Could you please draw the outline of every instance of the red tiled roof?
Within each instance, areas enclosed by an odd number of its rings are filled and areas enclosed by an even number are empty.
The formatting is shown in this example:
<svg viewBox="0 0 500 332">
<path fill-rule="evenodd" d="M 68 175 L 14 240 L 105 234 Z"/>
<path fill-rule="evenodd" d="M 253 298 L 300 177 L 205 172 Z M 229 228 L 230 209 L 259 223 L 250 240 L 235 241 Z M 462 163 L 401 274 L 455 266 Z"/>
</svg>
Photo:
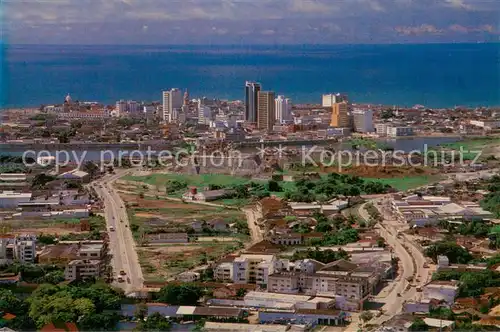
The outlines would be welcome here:
<svg viewBox="0 0 500 332">
<path fill-rule="evenodd" d="M 11 320 L 17 317 L 16 316 L 16 315 L 10 313 L 6 313 L 2 318 L 6 320 Z"/>
</svg>

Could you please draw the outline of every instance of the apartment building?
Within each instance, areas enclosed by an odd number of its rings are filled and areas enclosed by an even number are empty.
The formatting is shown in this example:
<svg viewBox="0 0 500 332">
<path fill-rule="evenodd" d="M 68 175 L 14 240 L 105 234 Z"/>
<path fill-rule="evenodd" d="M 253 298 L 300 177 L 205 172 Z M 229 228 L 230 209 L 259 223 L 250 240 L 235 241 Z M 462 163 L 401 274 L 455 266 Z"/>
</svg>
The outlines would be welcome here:
<svg viewBox="0 0 500 332">
<path fill-rule="evenodd" d="M 339 260 L 322 266 L 313 260 L 309 262 L 309 268 L 306 267 L 308 264 L 302 265 L 300 270 L 285 272 L 278 272 L 270 275 L 268 279 L 267 290 L 270 292 L 294 294 L 303 293 L 316 296 L 333 297 L 337 299 L 337 305 L 339 309 L 355 311 L 362 309 L 363 303 L 367 298 L 371 292 L 373 286 L 378 280 L 375 271 L 369 272 L 357 271 L 357 265 L 348 262 L 343 260 Z M 319 267 L 318 272 L 313 270 Z"/>
<path fill-rule="evenodd" d="M 232 262 L 224 262 L 216 266 L 214 270 L 214 278 L 218 281 L 238 283 L 244 284 L 249 283 L 254 283 L 262 285 L 266 285 L 268 281 L 268 275 L 273 273 L 275 269 L 278 270 L 284 264 L 277 260 L 274 255 L 243 254 L 238 257 L 236 256 Z"/>
<path fill-rule="evenodd" d="M 2 265 L 7 264 L 11 262 L 15 259 L 15 236 L 11 234 L 3 234 L 1 235 L 0 236 L 0 264 Z"/>
<path fill-rule="evenodd" d="M 101 276 L 104 268 L 104 264 L 99 260 L 73 260 L 66 266 L 64 274 L 66 280 L 76 280 L 88 278 L 97 278 Z"/>
<path fill-rule="evenodd" d="M 87 242 L 82 242 L 79 244 L 78 257 L 84 260 L 99 260 L 103 259 L 106 254 L 106 244 L 102 241 L 91 241 Z"/>
<path fill-rule="evenodd" d="M 23 263 L 34 263 L 36 256 L 36 239 L 37 241 L 36 235 L 32 234 L 27 234 L 23 235 L 16 236 L 15 245 L 15 258 Z"/>
</svg>

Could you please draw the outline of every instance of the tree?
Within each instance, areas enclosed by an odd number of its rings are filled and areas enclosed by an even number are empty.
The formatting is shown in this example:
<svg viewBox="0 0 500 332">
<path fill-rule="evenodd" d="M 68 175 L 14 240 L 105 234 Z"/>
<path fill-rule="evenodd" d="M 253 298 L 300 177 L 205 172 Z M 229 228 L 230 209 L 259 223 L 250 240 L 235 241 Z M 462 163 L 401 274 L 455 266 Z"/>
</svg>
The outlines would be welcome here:
<svg viewBox="0 0 500 332">
<path fill-rule="evenodd" d="M 248 291 L 244 288 L 239 288 L 236 293 L 236 296 L 239 298 L 241 298 L 245 296 L 247 292 Z"/>
<path fill-rule="evenodd" d="M 425 255 L 432 258 L 434 262 L 437 262 L 437 257 L 441 255 L 447 256 L 451 264 L 452 263 L 465 264 L 469 262 L 473 259 L 472 255 L 468 251 L 468 250 L 453 242 L 440 241 L 429 246 L 425 251 Z"/>
<path fill-rule="evenodd" d="M 144 303 L 138 303 L 136 307 L 135 313 L 134 315 L 136 319 L 140 320 L 144 320 L 148 313 L 148 308 L 146 304 Z"/>
<path fill-rule="evenodd" d="M 202 289 L 194 284 L 188 283 L 179 285 L 169 284 L 161 289 L 159 293 L 158 299 L 162 302 L 167 303 L 173 305 L 196 305 L 203 294 Z"/>
<path fill-rule="evenodd" d="M 373 318 L 373 314 L 369 311 L 363 311 L 360 315 L 360 319 L 365 323 L 369 321 Z"/>
<path fill-rule="evenodd" d="M 56 239 L 55 235 L 41 233 L 37 238 L 37 241 L 41 244 L 47 245 L 54 244 L 56 243 Z"/>
<path fill-rule="evenodd" d="M 409 329 L 411 331 L 427 331 L 429 330 L 429 326 L 420 318 L 416 318 L 413 322 Z"/>
<path fill-rule="evenodd" d="M 139 323 L 135 329 L 135 330 L 140 331 L 169 331 L 171 328 L 171 324 L 170 320 L 164 317 L 160 314 L 160 313 L 156 312 L 149 316 L 147 320 L 144 320 L 140 322 Z"/>
<path fill-rule="evenodd" d="M 82 169 L 83 171 L 88 173 L 91 178 L 92 178 L 99 174 L 99 168 L 95 163 L 91 161 L 87 161 L 82 167 Z"/>
<path fill-rule="evenodd" d="M 386 246 L 386 244 L 384 238 L 380 237 L 377 240 L 377 246 L 383 248 L 387 247 Z"/>
<path fill-rule="evenodd" d="M 267 185 L 268 190 L 272 192 L 281 192 L 282 190 L 282 189 L 278 182 L 274 180 L 269 180 L 268 184 Z"/>
</svg>

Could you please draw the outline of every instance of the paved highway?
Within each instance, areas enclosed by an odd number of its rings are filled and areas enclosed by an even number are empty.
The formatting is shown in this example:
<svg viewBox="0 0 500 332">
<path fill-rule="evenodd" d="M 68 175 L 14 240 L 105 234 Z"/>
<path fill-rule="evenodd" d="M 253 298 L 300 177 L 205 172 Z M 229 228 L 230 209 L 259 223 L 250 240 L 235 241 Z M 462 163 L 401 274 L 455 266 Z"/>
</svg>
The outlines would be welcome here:
<svg viewBox="0 0 500 332">
<path fill-rule="evenodd" d="M 398 237 L 397 228 L 402 228 L 402 225 L 396 225 L 397 221 L 391 221 L 384 211 L 380 211 L 384 217 L 384 221 L 376 226 L 381 236 L 385 239 L 386 243 L 394 249 L 394 252 L 401 262 L 402 272 L 396 280 L 392 289 L 384 300 L 385 303 L 382 309 L 385 314 L 372 320 L 371 323 L 376 324 L 381 324 L 402 311 L 403 306 L 405 301 L 414 300 L 417 294 L 416 288 L 425 284 L 428 277 L 428 271 L 423 266 L 425 262 L 425 258 L 415 245 L 403 237 Z M 369 216 L 364 204 L 359 208 L 359 214 L 363 219 L 368 220 Z M 380 198 L 369 201 L 378 208 L 378 203 L 384 200 Z M 406 279 L 412 278 L 411 283 Z"/>
<path fill-rule="evenodd" d="M 110 241 L 109 245 L 112 256 L 111 262 L 115 279 L 114 284 L 123 289 L 127 293 L 139 290 L 143 288 L 143 276 L 136 250 L 136 246 L 129 225 L 128 217 L 124 203 L 113 187 L 113 182 L 126 174 L 126 170 L 117 170 L 115 175 L 107 175 L 93 184 L 94 188 L 104 204 L 104 212 Z M 117 279 L 120 275 L 121 270 L 126 273 L 122 276 L 125 282 L 118 282 Z"/>
</svg>

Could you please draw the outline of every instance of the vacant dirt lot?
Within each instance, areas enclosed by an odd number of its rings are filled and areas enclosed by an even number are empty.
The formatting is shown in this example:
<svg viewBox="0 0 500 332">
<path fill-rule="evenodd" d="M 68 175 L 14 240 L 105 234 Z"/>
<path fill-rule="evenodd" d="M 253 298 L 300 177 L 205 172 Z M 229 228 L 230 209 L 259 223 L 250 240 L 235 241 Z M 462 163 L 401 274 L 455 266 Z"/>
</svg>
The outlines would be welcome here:
<svg viewBox="0 0 500 332">
<path fill-rule="evenodd" d="M 180 273 L 189 270 L 206 263 L 206 260 L 213 260 L 218 259 L 225 255 L 235 251 L 239 248 L 238 244 L 234 242 L 220 242 L 216 243 L 200 243 L 178 244 L 173 244 L 161 246 L 147 247 L 142 247 L 138 248 L 138 253 L 144 276 L 148 280 L 163 280 L 171 278 Z"/>
</svg>

